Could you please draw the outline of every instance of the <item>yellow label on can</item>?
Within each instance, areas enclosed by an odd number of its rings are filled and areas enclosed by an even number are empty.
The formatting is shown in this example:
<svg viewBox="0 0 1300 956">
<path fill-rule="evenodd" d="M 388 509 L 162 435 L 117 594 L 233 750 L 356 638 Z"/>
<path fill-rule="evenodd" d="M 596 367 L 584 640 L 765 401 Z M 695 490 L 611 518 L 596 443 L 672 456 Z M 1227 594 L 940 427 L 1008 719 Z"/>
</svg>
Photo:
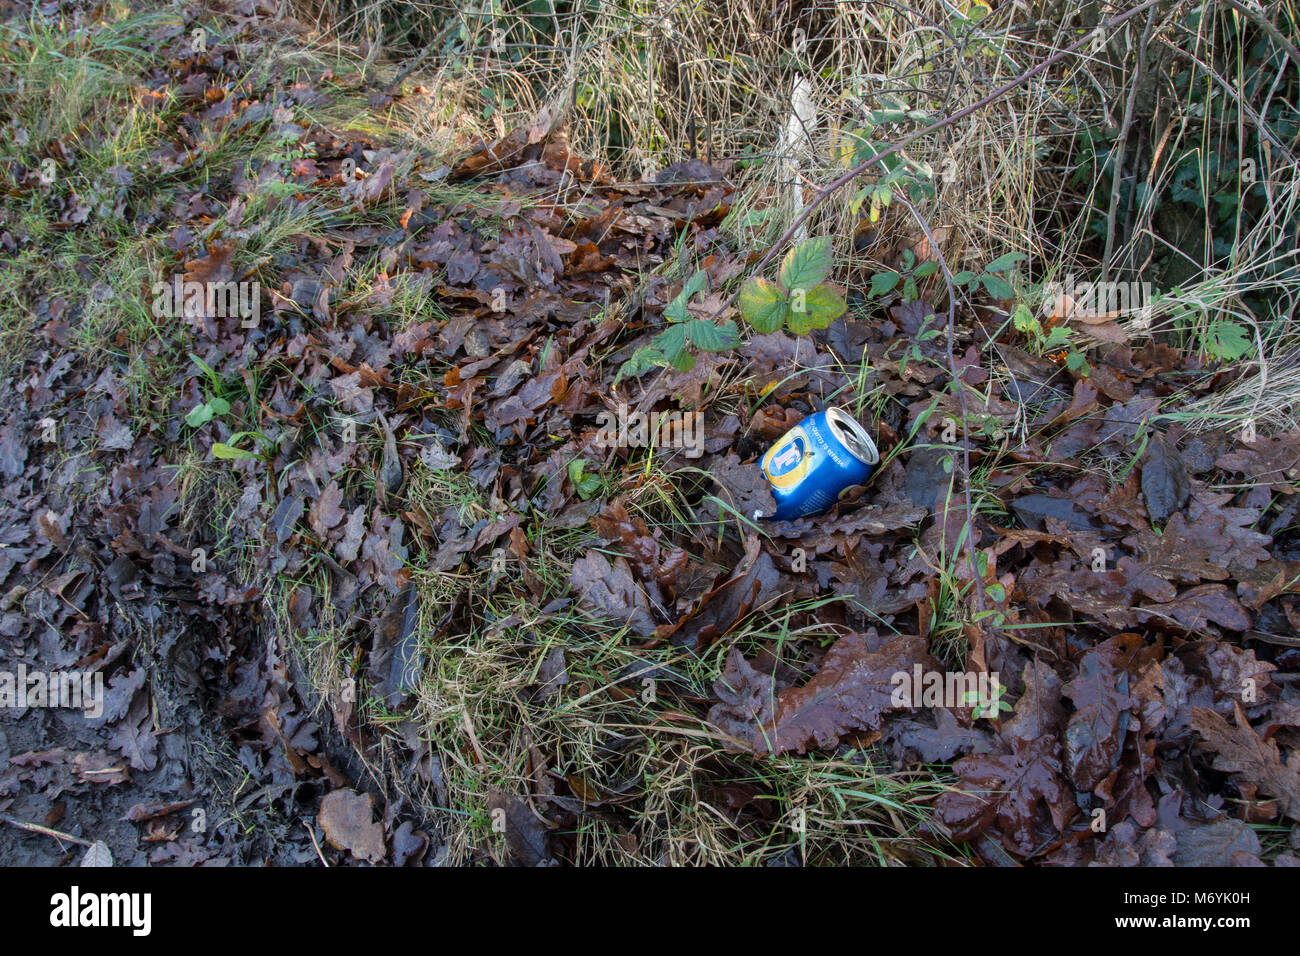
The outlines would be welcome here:
<svg viewBox="0 0 1300 956">
<path fill-rule="evenodd" d="M 795 426 L 775 445 L 764 455 L 761 465 L 769 481 L 776 490 L 788 491 L 798 486 L 809 472 L 813 459 L 808 438 L 801 426 Z"/>
</svg>

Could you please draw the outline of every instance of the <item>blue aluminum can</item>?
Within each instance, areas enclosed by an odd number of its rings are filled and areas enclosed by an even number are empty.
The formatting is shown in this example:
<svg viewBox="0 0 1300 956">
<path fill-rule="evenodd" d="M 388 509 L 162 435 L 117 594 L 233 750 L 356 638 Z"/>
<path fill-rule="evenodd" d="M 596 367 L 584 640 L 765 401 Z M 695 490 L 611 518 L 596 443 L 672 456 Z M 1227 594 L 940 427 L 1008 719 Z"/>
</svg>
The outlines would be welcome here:
<svg viewBox="0 0 1300 956">
<path fill-rule="evenodd" d="M 873 441 L 862 426 L 842 409 L 832 407 L 807 417 L 791 429 L 766 452 L 760 463 L 777 504 L 775 512 L 765 518 L 786 521 L 822 513 L 854 487 L 866 481 L 879 461 L 879 453 Z"/>
</svg>

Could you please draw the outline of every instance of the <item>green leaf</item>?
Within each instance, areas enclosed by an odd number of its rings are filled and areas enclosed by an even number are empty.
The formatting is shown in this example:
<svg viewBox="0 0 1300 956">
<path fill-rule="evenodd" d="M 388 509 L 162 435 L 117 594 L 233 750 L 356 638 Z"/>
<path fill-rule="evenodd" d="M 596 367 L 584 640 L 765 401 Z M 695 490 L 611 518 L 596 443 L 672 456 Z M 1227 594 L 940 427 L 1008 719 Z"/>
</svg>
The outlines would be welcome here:
<svg viewBox="0 0 1300 956">
<path fill-rule="evenodd" d="M 864 137 L 859 134 L 855 134 L 855 138 L 859 140 L 854 150 L 853 161 L 854 165 L 860 165 L 868 159 L 883 151 L 885 147 L 880 146 Z"/>
<path fill-rule="evenodd" d="M 192 427 L 200 427 L 210 421 L 214 416 L 214 411 L 209 403 L 203 403 L 194 407 L 185 417 L 185 422 Z"/>
<path fill-rule="evenodd" d="M 937 272 L 939 268 L 939 263 L 934 260 L 928 260 L 919 265 L 916 269 L 914 274 L 918 278 L 925 278 L 930 276 Z"/>
<path fill-rule="evenodd" d="M 955 285 L 964 285 L 974 281 L 977 277 L 973 272 L 963 270 L 953 275 L 952 280 Z"/>
<path fill-rule="evenodd" d="M 986 275 L 980 277 L 980 281 L 990 296 L 997 300 L 1006 300 L 1014 297 L 1014 290 L 1006 281 L 994 275 Z"/>
<path fill-rule="evenodd" d="M 927 198 L 932 198 L 937 194 L 934 185 L 928 181 L 914 181 L 909 184 L 908 189 L 913 202 L 920 202 Z"/>
<path fill-rule="evenodd" d="M 682 350 L 670 358 L 670 364 L 677 370 L 683 372 L 688 372 L 693 368 L 696 363 L 696 359 L 695 355 L 686 350 Z"/>
<path fill-rule="evenodd" d="M 849 206 L 851 212 L 855 217 L 859 214 L 863 204 L 872 192 L 874 187 L 870 186 L 864 186 L 856 192 L 850 201 Z"/>
<path fill-rule="evenodd" d="M 1079 373 L 1086 378 L 1090 374 L 1090 368 L 1083 354 L 1077 351 L 1071 351 L 1066 358 L 1066 363 L 1067 367 L 1070 371 Z"/>
<path fill-rule="evenodd" d="M 760 277 L 752 277 L 742 287 L 739 298 L 739 304 L 742 316 L 759 333 L 769 333 L 778 331 L 785 322 L 788 311 L 788 302 L 786 294 L 773 281 Z"/>
<path fill-rule="evenodd" d="M 601 481 L 598 475 L 589 475 L 585 473 L 585 468 L 588 463 L 586 459 L 576 459 L 568 463 L 568 476 L 576 491 L 583 500 L 587 500 L 599 492 L 601 485 Z"/>
<path fill-rule="evenodd" d="M 668 363 L 681 370 L 688 370 L 681 367 L 681 357 L 685 352 L 687 341 L 686 328 L 684 324 L 675 324 L 670 326 L 656 336 L 652 342 L 653 346 L 661 351 Z M 693 366 L 693 357 L 691 362 Z"/>
<path fill-rule="evenodd" d="M 812 311 L 807 309 L 802 312 L 791 311 L 788 317 L 788 328 L 791 333 L 797 335 L 802 335 L 812 331 L 815 326 L 815 319 Z"/>
<path fill-rule="evenodd" d="M 823 329 L 828 327 L 847 310 L 846 300 L 835 287 L 827 283 L 822 283 L 808 292 L 805 299 L 806 310 L 811 319 L 813 328 Z"/>
<path fill-rule="evenodd" d="M 255 459 L 259 457 L 256 453 L 237 448 L 221 442 L 213 443 L 212 451 L 215 458 L 223 460 L 251 459 Z"/>
<path fill-rule="evenodd" d="M 901 279 L 901 273 L 893 271 L 874 274 L 872 278 L 870 292 L 873 297 L 879 297 L 892 291 L 898 284 Z"/>
<path fill-rule="evenodd" d="M 1043 347 L 1048 350 L 1053 349 L 1060 348 L 1069 344 L 1071 336 L 1069 329 L 1064 326 L 1056 326 L 1051 329 L 1043 341 Z"/>
<path fill-rule="evenodd" d="M 876 125 L 882 125 L 903 122 L 907 117 L 907 113 L 902 109 L 892 108 L 890 109 L 880 109 L 872 110 L 870 116 L 871 122 Z"/>
<path fill-rule="evenodd" d="M 805 297 L 805 309 L 801 312 L 791 311 L 788 317 L 788 325 L 791 333 L 798 335 L 806 334 L 814 329 L 825 329 L 847 309 L 844 298 L 836 288 L 825 282 L 809 290 Z"/>
<path fill-rule="evenodd" d="M 668 364 L 666 358 L 660 350 L 648 345 L 639 348 L 635 351 L 631 358 L 624 362 L 616 375 L 613 384 L 617 385 L 623 378 L 636 378 L 653 368 L 662 367 Z"/>
<path fill-rule="evenodd" d="M 1010 268 L 1019 262 L 1027 258 L 1024 253 L 1016 252 L 1012 252 L 999 257 L 987 266 L 985 271 L 991 273 L 1003 272 Z"/>
<path fill-rule="evenodd" d="M 832 265 L 831 242 L 830 237 L 818 237 L 801 243 L 790 250 L 785 257 L 780 268 L 778 278 L 782 286 L 787 290 L 799 288 L 809 289 L 821 282 L 829 275 Z"/>
<path fill-rule="evenodd" d="M 1020 303 L 1013 309 L 1012 318 L 1014 327 L 1019 331 L 1028 335 L 1036 335 L 1041 334 L 1041 324 L 1027 305 Z"/>
<path fill-rule="evenodd" d="M 699 293 L 703 292 L 707 285 L 707 273 L 702 269 L 696 271 L 687 282 L 684 287 L 681 294 L 686 296 L 688 299 Z"/>
<path fill-rule="evenodd" d="M 188 353 L 191 359 L 211 381 L 215 387 L 218 381 L 215 371 L 200 358 L 193 353 Z"/>
<path fill-rule="evenodd" d="M 696 319 L 684 325 L 686 337 L 693 345 L 706 351 L 717 352 L 732 348 L 738 344 L 738 334 L 733 323 L 727 322 L 722 325 L 717 325 L 706 319 Z"/>
<path fill-rule="evenodd" d="M 671 322 L 679 322 L 686 321 L 690 317 L 687 308 L 688 303 L 693 296 L 704 290 L 707 282 L 707 276 L 704 270 L 697 270 L 685 284 L 682 289 L 664 310 L 664 314 Z"/>
<path fill-rule="evenodd" d="M 1252 352 L 1254 345 L 1247 330 L 1240 324 L 1221 320 L 1209 323 L 1202 336 L 1202 345 L 1207 353 L 1218 360 L 1234 361 Z"/>
<path fill-rule="evenodd" d="M 228 401 L 219 396 L 215 396 L 207 402 L 208 407 L 217 415 L 224 415 L 230 412 L 230 406 Z"/>
</svg>

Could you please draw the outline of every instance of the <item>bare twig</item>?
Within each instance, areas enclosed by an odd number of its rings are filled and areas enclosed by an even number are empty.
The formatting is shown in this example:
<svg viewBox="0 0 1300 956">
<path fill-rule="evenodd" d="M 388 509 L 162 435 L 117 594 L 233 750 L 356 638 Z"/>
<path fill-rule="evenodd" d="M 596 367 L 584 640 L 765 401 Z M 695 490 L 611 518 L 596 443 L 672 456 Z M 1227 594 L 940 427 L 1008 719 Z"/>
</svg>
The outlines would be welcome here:
<svg viewBox="0 0 1300 956">
<path fill-rule="evenodd" d="M 65 841 L 88 847 L 92 846 L 94 842 L 43 826 L 18 819 L 4 812 L 0 812 L 0 821 L 23 830 L 48 836 L 61 841 Z"/>
<path fill-rule="evenodd" d="M 325 868 L 329 868 L 330 865 L 324 856 L 312 826 L 304 819 L 302 822 L 310 837 L 311 841 L 320 861 Z"/>
</svg>

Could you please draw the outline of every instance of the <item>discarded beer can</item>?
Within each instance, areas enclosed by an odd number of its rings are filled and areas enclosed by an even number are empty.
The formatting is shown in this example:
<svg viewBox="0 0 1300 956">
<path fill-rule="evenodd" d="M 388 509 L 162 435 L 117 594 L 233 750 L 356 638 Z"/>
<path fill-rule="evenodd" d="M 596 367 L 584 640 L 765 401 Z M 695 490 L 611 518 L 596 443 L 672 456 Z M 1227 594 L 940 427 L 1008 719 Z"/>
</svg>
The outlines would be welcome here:
<svg viewBox="0 0 1300 956">
<path fill-rule="evenodd" d="M 841 409 L 832 407 L 807 417 L 791 429 L 766 452 L 760 463 L 777 504 L 775 512 L 765 518 L 786 521 L 822 513 L 854 487 L 865 482 L 879 462 L 879 453 L 872 439 L 857 421 Z"/>
</svg>

